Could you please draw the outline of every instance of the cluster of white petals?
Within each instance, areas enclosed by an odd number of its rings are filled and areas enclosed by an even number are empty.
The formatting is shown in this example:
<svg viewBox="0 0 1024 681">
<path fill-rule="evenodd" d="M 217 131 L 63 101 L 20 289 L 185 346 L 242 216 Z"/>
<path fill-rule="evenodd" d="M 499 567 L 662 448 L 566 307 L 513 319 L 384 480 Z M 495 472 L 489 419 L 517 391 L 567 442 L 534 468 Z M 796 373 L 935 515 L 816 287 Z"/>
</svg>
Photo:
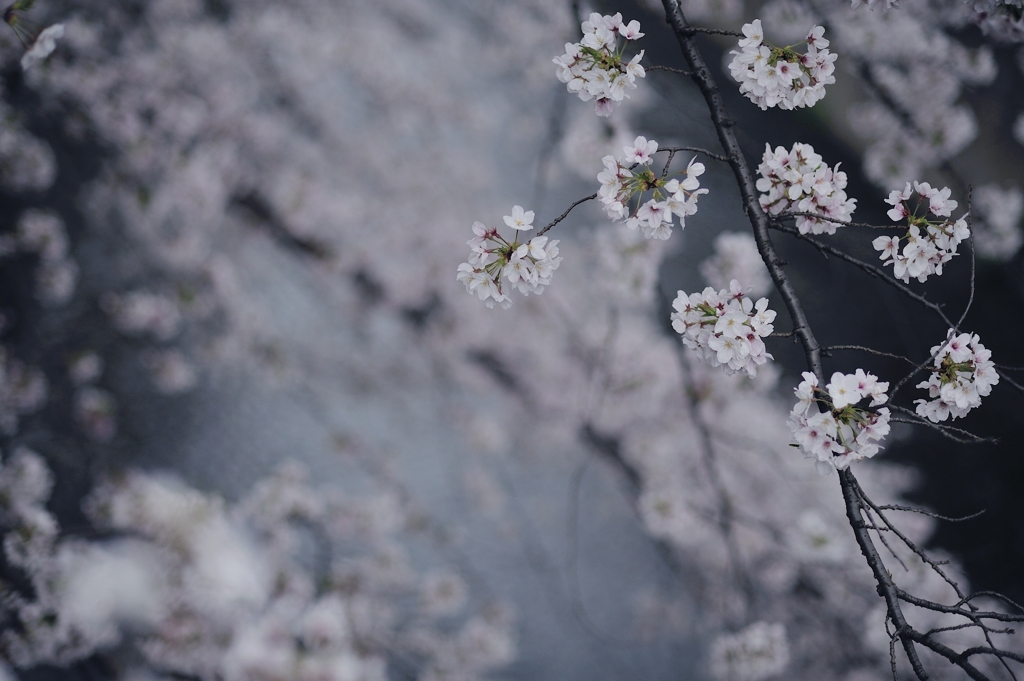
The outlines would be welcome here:
<svg viewBox="0 0 1024 681">
<path fill-rule="evenodd" d="M 758 171 L 760 176 L 755 187 L 762 193 L 759 199 L 761 207 L 771 215 L 776 215 L 788 209 L 798 212 L 816 213 L 837 220 L 849 221 L 856 206 L 856 199 L 848 198 L 845 189 L 847 185 L 847 175 L 836 166 L 830 169 L 811 145 L 796 143 L 790 151 L 780 146 L 773 152 L 768 144 Z M 835 234 L 837 222 L 806 217 L 797 217 L 796 225 L 801 234 Z"/>
<path fill-rule="evenodd" d="M 836 56 L 827 49 L 830 42 L 823 37 L 824 27 L 814 26 L 806 36 L 807 52 L 801 55 L 790 47 L 776 47 L 765 42 L 760 19 L 756 19 L 751 23 L 745 24 L 742 29 L 744 36 L 739 42 L 739 51 L 733 50 L 730 54 L 734 55 L 729 67 L 732 76 L 740 85 L 740 91 L 763 110 L 775 106 L 787 110 L 802 107 L 810 107 L 823 98 L 825 85 L 835 83 L 834 73 Z"/>
<path fill-rule="evenodd" d="M 911 192 L 911 182 L 906 183 L 904 191 L 893 190 L 885 201 L 893 206 L 886 214 L 895 222 L 907 219 L 909 229 L 903 237 L 878 237 L 872 242 L 874 249 L 881 252 L 880 258 L 886 265 L 893 264 L 895 278 L 908 283 L 912 276 L 922 283 L 932 274 L 941 275 L 945 263 L 949 262 L 956 253 L 958 245 L 970 236 L 970 230 L 964 216 L 954 221 L 950 217 L 958 202 L 949 198 L 951 190 L 933 188 L 927 183 L 919 183 L 915 181 Z M 918 203 L 913 211 L 908 204 L 913 192 L 918 193 Z M 943 220 L 928 220 L 929 213 Z M 929 207 L 918 215 L 924 206 L 925 198 Z M 901 251 L 901 242 L 905 242 Z"/>
<path fill-rule="evenodd" d="M 879 382 L 875 376 L 858 368 L 854 374 L 834 373 L 824 391 L 819 388 L 817 377 L 812 373 L 804 371 L 802 381 L 794 391 L 798 401 L 791 411 L 789 422 L 795 444 L 799 446 L 805 457 L 814 459 L 818 473 L 825 474 L 846 468 L 853 462 L 872 457 L 879 451 L 879 443 L 889 432 L 890 411 L 885 406 L 873 411 L 857 405 L 864 399 L 870 399 L 868 407 L 876 407 L 887 402 L 888 382 Z"/>
<path fill-rule="evenodd" d="M 771 335 L 776 312 L 768 308 L 768 298 L 761 298 L 755 304 L 736 280 L 732 280 L 729 289 L 717 291 L 709 286 L 701 293 L 687 294 L 680 290 L 673 304 L 675 311 L 671 316 L 673 328 L 682 335 L 684 344 L 697 352 L 713 367 L 724 366 L 727 375 L 743 370 L 752 378 L 756 376 L 758 366 L 765 364 L 768 359 L 775 359 L 767 352 L 762 338 Z"/>
<path fill-rule="evenodd" d="M 789 663 L 790 656 L 785 627 L 782 623 L 770 624 L 763 622 L 756 622 L 736 634 L 719 636 L 711 645 L 711 672 L 714 677 L 723 681 L 758 681 L 780 674 Z"/>
<path fill-rule="evenodd" d="M 506 225 L 516 231 L 510 242 L 502 237 L 497 230 L 476 222 L 473 226 L 475 237 L 467 242 L 471 249 L 470 259 L 458 267 L 457 280 L 464 283 L 469 293 L 475 293 L 491 308 L 497 303 L 506 309 L 513 303 L 508 294 L 511 289 L 517 289 L 526 296 L 530 293 L 540 294 L 551 281 L 553 274 L 563 259 L 559 256 L 558 240 L 549 240 L 547 236 L 535 236 L 527 242 L 518 242 L 519 233 L 533 230 L 534 212 L 515 205 L 511 215 L 503 217 Z"/>
<path fill-rule="evenodd" d="M 553 60 L 557 67 L 557 78 L 567 85 L 568 92 L 577 93 L 582 101 L 594 100 L 596 113 L 607 118 L 612 112 L 615 104 L 628 97 L 627 90 L 636 88 L 636 79 L 645 77 L 645 70 L 639 63 L 645 53 L 641 50 L 627 62 L 623 62 L 623 52 L 626 44 L 643 36 L 638 21 L 634 20 L 624 24 L 620 13 L 608 16 L 592 13 L 589 19 L 581 24 L 584 39 L 579 43 L 566 43 L 565 54 Z M 618 38 L 623 38 L 624 42 L 620 46 Z"/>
<path fill-rule="evenodd" d="M 934 359 L 932 373 L 929 379 L 917 385 L 918 389 L 928 389 L 930 400 L 915 400 L 916 410 L 919 415 L 937 423 L 952 418 L 962 418 L 972 409 L 980 406 L 982 397 L 989 395 L 994 385 L 998 383 L 999 376 L 991 359 L 991 352 L 979 342 L 979 336 L 966 333 L 957 334 L 951 328 L 945 342 L 930 349 Z"/>
<path fill-rule="evenodd" d="M 709 190 L 700 188 L 698 177 L 705 172 L 705 166 L 693 157 L 682 174 L 686 176 L 681 180 L 667 176 L 658 177 L 650 167 L 658 150 L 658 142 L 638 135 L 632 146 L 624 146 L 624 155 L 618 159 L 610 155 L 603 157 L 604 170 L 596 176 L 601 184 L 598 195 L 608 217 L 614 221 L 624 220 L 629 229 L 641 228 L 645 237 L 663 240 L 670 238 L 674 216 L 678 216 L 680 229 L 685 228 L 685 218 L 697 212 L 697 198 Z M 643 201 L 646 192 L 651 192 L 649 200 Z"/>
</svg>

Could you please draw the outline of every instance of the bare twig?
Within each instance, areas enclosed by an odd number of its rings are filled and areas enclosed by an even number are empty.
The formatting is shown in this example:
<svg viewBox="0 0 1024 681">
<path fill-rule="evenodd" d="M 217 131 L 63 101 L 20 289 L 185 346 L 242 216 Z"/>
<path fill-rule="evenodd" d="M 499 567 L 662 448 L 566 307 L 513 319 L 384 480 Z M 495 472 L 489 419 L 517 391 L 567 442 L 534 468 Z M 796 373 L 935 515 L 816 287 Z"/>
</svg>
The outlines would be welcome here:
<svg viewBox="0 0 1024 681">
<path fill-rule="evenodd" d="M 565 219 L 574 208 L 584 202 L 597 198 L 597 193 L 595 193 L 580 199 L 574 202 L 558 217 L 539 231 L 537 235 L 539 236 L 545 233 L 560 222 Z"/>
<path fill-rule="evenodd" d="M 890 276 L 883 270 L 846 253 L 839 249 L 800 233 L 796 228 L 775 223 L 771 226 L 777 230 L 791 234 L 815 246 L 818 250 L 831 254 L 856 266 L 871 275 L 881 280 L 900 291 L 905 295 L 923 305 L 939 316 L 951 329 L 954 325 L 943 311 L 940 305 L 929 300 L 917 293 L 901 282 Z"/>
<path fill-rule="evenodd" d="M 986 438 L 956 427 L 932 422 L 919 416 L 913 411 L 904 407 L 890 403 L 888 406 L 892 409 L 907 414 L 910 418 L 891 417 L 890 421 L 924 426 L 937 431 L 944 437 L 952 441 L 963 444 L 993 444 L 998 442 L 998 438 Z M 958 438 L 954 433 L 964 436 Z"/>
<path fill-rule="evenodd" d="M 964 310 L 959 319 L 956 328 L 959 328 L 963 323 L 972 306 L 975 297 L 976 269 L 976 254 L 973 227 L 971 213 L 972 187 L 968 184 L 967 193 L 967 207 L 966 220 L 968 225 L 969 233 L 968 243 L 971 251 L 971 263 L 969 293 L 969 298 Z"/>
<path fill-rule="evenodd" d="M 692 76 L 692 73 L 688 71 L 665 66 L 657 65 L 647 65 L 643 67 L 647 71 L 664 71 L 678 74 L 686 76 Z"/>
<path fill-rule="evenodd" d="M 854 222 L 830 217 L 819 213 L 799 211 L 785 211 L 778 214 L 771 216 L 773 220 L 778 220 L 788 218 L 804 217 L 813 218 L 840 225 L 880 230 L 900 230 L 900 224 L 888 225 L 876 225 L 865 223 Z"/>
<path fill-rule="evenodd" d="M 833 350 L 854 350 L 861 351 L 876 355 L 900 360 L 908 363 L 914 365 L 915 363 L 907 357 L 881 351 L 875 350 L 871 348 L 859 345 L 839 345 L 827 346 L 822 348 L 822 353 L 828 353 Z"/>
<path fill-rule="evenodd" d="M 730 162 L 730 158 L 726 156 L 712 152 L 702 148 L 685 146 L 662 147 L 657 151 L 668 151 L 672 152 L 689 151 L 697 153 L 725 162 Z"/>
<path fill-rule="evenodd" d="M 878 508 L 882 510 L 895 510 L 915 513 L 950 522 L 961 522 L 976 518 L 986 513 L 986 509 L 977 512 L 963 517 L 953 518 L 934 513 L 926 510 L 902 505 L 889 504 L 887 505 L 879 505 Z"/>
</svg>

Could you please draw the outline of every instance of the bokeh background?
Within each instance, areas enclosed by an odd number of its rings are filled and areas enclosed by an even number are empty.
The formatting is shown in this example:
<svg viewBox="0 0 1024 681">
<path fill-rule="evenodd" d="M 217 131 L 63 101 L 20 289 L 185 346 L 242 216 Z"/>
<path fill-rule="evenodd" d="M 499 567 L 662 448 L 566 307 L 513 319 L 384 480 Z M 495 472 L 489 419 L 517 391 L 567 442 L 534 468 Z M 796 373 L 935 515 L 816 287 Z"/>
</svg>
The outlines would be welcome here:
<svg viewBox="0 0 1024 681">
<path fill-rule="evenodd" d="M 684 67 L 656 3 L 456 0 L 173 0 L 39 3 L 23 15 L 41 25 L 64 22 L 66 34 L 49 60 L 23 72 L 14 33 L 5 36 L 0 114 L 0 289 L 5 500 L 47 477 L 24 462 L 29 449 L 52 471 L 53 493 L 33 498 L 57 523 L 30 567 L 3 560 L 7 673 L 22 678 L 500 678 L 521 679 L 884 678 L 889 655 L 873 589 L 844 519 L 836 478 L 820 478 L 789 444 L 785 418 L 803 361 L 798 347 L 781 338 L 768 347 L 779 361 L 752 382 L 723 378 L 685 355 L 667 320 L 675 292 L 703 289 L 720 234 L 749 231 L 729 169 L 707 158 L 699 211 L 665 243 L 638 241 L 587 203 L 554 230 L 565 259 L 544 296 L 518 297 L 510 310 L 488 310 L 454 280 L 475 220 L 497 226 L 515 203 L 534 210 L 543 224 L 595 189 L 600 160 L 637 136 L 717 150 L 716 138 L 697 88 L 676 73 L 653 70 L 609 120 L 566 92 L 551 64 L 591 9 L 641 20 L 645 63 Z M 1024 90 L 1016 36 L 979 22 L 961 2 L 909 2 L 887 14 L 838 2 L 737 2 L 683 4 L 697 22 L 734 30 L 755 16 L 769 17 L 796 42 L 812 23 L 825 23 L 839 56 L 837 82 L 814 110 L 762 112 L 734 91 L 721 67 L 731 40 L 700 38 L 753 165 L 765 147 L 805 142 L 848 173 L 859 221 L 886 224 L 884 199 L 898 176 L 951 186 L 964 209 L 968 186 L 991 188 L 972 214 L 985 239 L 968 326 L 1005 366 L 1020 362 L 1022 172 L 1024 153 L 1013 134 Z M 912 502 L 948 516 L 986 513 L 963 524 L 904 517 L 913 535 L 950 560 L 963 583 L 1024 599 L 1020 394 L 1004 382 L 963 427 L 1001 442 L 964 447 L 923 428 L 896 427 L 884 454 L 857 472 L 880 501 Z M 823 344 L 860 344 L 922 360 L 947 330 L 918 305 L 861 272 L 781 234 L 776 239 Z M 786 625 L 786 671 L 720 671 L 721 638 L 758 622 Z M 972 260 L 965 253 L 921 291 L 958 313 L 968 301 Z M 906 369 L 898 362 L 836 350 L 826 370 L 866 369 L 895 382 Z M 865 234 L 843 229 L 833 243 L 874 261 Z M 316 612 L 344 613 L 321 639 L 308 632 Z M 723 498 L 736 508 L 731 538 L 722 536 Z M 49 604 L 28 627 L 21 598 Z M 22 516 L 7 508 L 5 531 L 15 535 Z M 759 277 L 757 263 L 735 262 L 732 269 Z M 892 112 L 903 105 L 921 116 L 909 123 Z"/>
</svg>

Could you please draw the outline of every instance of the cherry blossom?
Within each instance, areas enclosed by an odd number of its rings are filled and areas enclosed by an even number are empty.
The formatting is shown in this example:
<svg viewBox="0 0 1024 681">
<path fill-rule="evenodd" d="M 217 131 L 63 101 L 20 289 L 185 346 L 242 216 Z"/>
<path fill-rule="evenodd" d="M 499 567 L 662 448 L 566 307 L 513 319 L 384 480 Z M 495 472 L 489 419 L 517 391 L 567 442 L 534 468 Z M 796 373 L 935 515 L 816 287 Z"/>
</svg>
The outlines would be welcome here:
<svg viewBox="0 0 1024 681">
<path fill-rule="evenodd" d="M 565 54 L 552 60 L 558 67 L 556 74 L 559 80 L 566 84 L 568 91 L 577 94 L 582 101 L 594 100 L 597 115 L 607 117 L 612 113 L 614 106 L 629 96 L 627 90 L 636 89 L 636 78 L 645 78 L 645 70 L 640 64 L 644 51 L 638 53 L 625 63 L 623 53 L 626 43 L 643 37 L 638 20 L 624 24 L 620 13 L 610 16 L 593 13 L 580 25 L 584 35 L 581 43 L 566 43 Z M 620 37 L 626 41 L 623 45 L 617 44 Z"/>
<path fill-rule="evenodd" d="M 667 175 L 657 176 L 649 166 L 653 163 L 653 157 L 658 151 L 658 142 L 638 136 L 632 145 L 623 147 L 623 155 L 618 159 L 610 155 L 603 158 L 604 169 L 597 177 L 601 185 L 598 196 L 608 217 L 614 221 L 624 220 L 629 229 L 641 228 L 645 237 L 663 240 L 670 238 L 675 217 L 679 218 L 680 229 L 685 228 L 685 218 L 697 212 L 697 198 L 709 190 L 700 187 L 698 177 L 705 172 L 705 167 L 693 157 L 681 174 L 681 179 Z M 651 197 L 644 202 L 645 195 Z"/>
<path fill-rule="evenodd" d="M 457 280 L 463 283 L 470 294 L 475 294 L 490 307 L 499 304 L 506 310 L 513 302 L 508 294 L 511 289 L 517 289 L 525 295 L 532 293 L 539 294 L 550 284 L 553 273 L 558 267 L 562 259 L 559 255 L 558 240 L 551 240 L 546 236 L 537 236 L 525 242 L 518 242 L 519 232 L 533 230 L 534 211 L 525 211 L 521 206 L 517 205 L 512 208 L 512 215 L 503 217 L 505 224 L 516 229 L 515 235 L 509 241 L 502 237 L 496 229 L 488 228 L 480 222 L 474 223 L 473 231 L 476 236 L 468 242 L 471 252 L 469 260 L 458 267 Z"/>
<path fill-rule="evenodd" d="M 46 28 L 41 32 L 25 54 L 22 56 L 21 63 L 22 69 L 26 71 L 34 65 L 42 61 L 52 53 L 56 47 L 56 41 L 65 35 L 65 28 L 63 24 L 56 24 Z"/>
<path fill-rule="evenodd" d="M 738 44 L 740 50 L 729 52 L 734 56 L 729 65 L 731 75 L 740 85 L 740 91 L 763 110 L 775 106 L 784 109 L 790 109 L 814 106 L 824 95 L 824 86 L 835 82 L 834 72 L 836 56 L 827 49 L 829 41 L 823 38 L 824 30 L 822 26 L 814 26 L 806 36 L 807 50 L 804 54 L 797 53 L 792 47 L 779 48 L 765 42 L 760 19 L 743 26 L 743 37 Z"/>
<path fill-rule="evenodd" d="M 930 353 L 934 358 L 929 379 L 918 384 L 918 389 L 927 389 L 930 400 L 915 400 L 917 414 L 937 423 L 952 418 L 962 418 L 973 409 L 981 405 L 981 398 L 990 394 L 993 386 L 999 382 L 999 376 L 991 359 L 991 352 L 981 344 L 977 334 L 957 333 L 951 328 L 945 342 L 932 348 Z"/>
<path fill-rule="evenodd" d="M 817 378 L 813 373 L 803 372 L 803 381 L 794 389 L 798 401 L 791 411 L 789 422 L 794 442 L 801 450 L 806 458 L 814 459 L 818 472 L 824 474 L 847 468 L 851 463 L 875 456 L 879 450 L 878 444 L 889 432 L 890 410 L 886 407 L 874 408 L 887 402 L 888 383 L 880 382 L 872 375 L 858 368 L 854 374 L 834 373 L 824 390 L 819 387 Z M 866 399 L 870 403 L 865 407 L 857 404 Z"/>
<path fill-rule="evenodd" d="M 796 143 L 789 152 L 780 146 L 773 152 L 767 144 L 762 162 L 758 168 L 759 177 L 755 187 L 762 193 L 759 199 L 761 207 L 773 216 L 788 210 L 816 213 L 838 220 L 849 221 L 856 206 L 856 199 L 848 198 L 845 189 L 847 185 L 847 175 L 836 166 L 830 169 L 811 145 Z M 796 225 L 801 234 L 834 234 L 838 226 L 836 222 L 800 216 L 796 218 Z"/>
<path fill-rule="evenodd" d="M 673 328 L 682 335 L 684 344 L 695 351 L 713 367 L 724 366 L 727 375 L 743 370 L 752 378 L 757 375 L 757 368 L 773 357 L 767 352 L 762 338 L 769 336 L 774 330 L 775 311 L 768 309 L 768 299 L 762 298 L 755 303 L 749 298 L 737 280 L 731 280 L 729 289 L 717 291 L 709 286 L 701 293 L 687 294 L 680 290 L 673 304 L 674 311 L 671 316 Z"/>
<path fill-rule="evenodd" d="M 950 216 L 959 204 L 950 198 L 950 188 L 934 189 L 927 183 L 920 183 L 915 181 L 911 192 L 911 182 L 906 183 L 904 191 L 893 190 L 885 201 L 893 206 L 886 214 L 895 222 L 907 219 L 908 229 L 901 237 L 878 236 L 872 243 L 874 249 L 881 252 L 880 259 L 887 265 L 893 265 L 893 275 L 908 284 L 911 277 L 923 283 L 930 275 L 942 275 L 944 265 L 956 255 L 959 244 L 971 235 L 965 216 L 953 221 Z M 915 192 L 919 198 L 912 210 L 909 202 Z M 928 214 L 944 219 L 939 220 L 929 219 Z"/>
</svg>

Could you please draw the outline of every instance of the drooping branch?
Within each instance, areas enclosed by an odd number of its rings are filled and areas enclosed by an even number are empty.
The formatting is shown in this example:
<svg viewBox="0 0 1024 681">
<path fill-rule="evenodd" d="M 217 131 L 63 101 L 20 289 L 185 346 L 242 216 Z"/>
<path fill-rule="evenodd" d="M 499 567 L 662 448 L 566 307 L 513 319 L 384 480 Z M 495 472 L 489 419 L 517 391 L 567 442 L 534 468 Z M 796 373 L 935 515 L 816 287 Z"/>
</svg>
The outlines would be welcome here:
<svg viewBox="0 0 1024 681">
<path fill-rule="evenodd" d="M 717 86 L 693 38 L 695 29 L 688 24 L 677 0 L 663 0 L 666 18 L 676 37 L 683 55 L 689 66 L 694 81 L 704 97 L 720 142 L 735 176 L 745 211 L 751 224 L 758 250 L 794 322 L 794 330 L 804 349 L 811 369 L 820 380 L 824 379 L 820 348 L 793 287 L 783 269 L 769 235 L 769 221 L 759 204 L 753 176 L 733 130 L 735 122 L 729 118 Z"/>
<path fill-rule="evenodd" d="M 572 210 L 577 206 L 585 202 L 597 198 L 597 193 L 595 193 L 580 199 L 574 202 L 559 216 L 540 230 L 537 235 L 539 236 L 544 234 L 567 217 Z"/>
<path fill-rule="evenodd" d="M 809 368 L 823 384 L 822 350 L 813 333 L 799 299 L 774 248 L 769 232 L 772 222 L 760 207 L 751 170 L 740 148 L 733 129 L 735 123 L 728 116 L 716 84 L 693 38 L 694 31 L 687 23 L 678 0 L 663 0 L 666 18 L 674 33 L 696 84 L 704 97 L 713 123 L 736 179 L 745 211 L 751 224 L 758 250 L 794 323 L 794 332 L 803 346 Z M 860 549 L 875 579 L 878 593 L 886 603 L 887 620 L 893 623 L 892 645 L 897 637 L 916 676 L 922 681 L 931 678 L 923 664 L 915 644 L 924 646 L 947 659 L 977 681 L 988 681 L 988 677 L 968 660 L 972 654 L 993 654 L 1003 660 L 1002 653 L 989 643 L 989 647 L 958 653 L 934 639 L 932 635 L 919 632 L 908 623 L 901 606 L 902 592 L 896 585 L 879 552 L 870 533 L 873 529 L 881 535 L 881 530 L 894 531 L 881 509 L 873 508 L 887 527 L 878 527 L 864 519 L 865 503 L 853 472 L 848 469 L 840 471 L 839 479 L 849 521 Z M 950 326 L 955 328 L 940 307 L 906 289 L 907 293 L 939 314 Z M 836 249 L 830 249 L 834 254 L 850 261 L 857 260 Z M 853 263 L 865 269 L 872 267 L 858 261 Z M 919 599 L 927 607 L 940 605 Z M 904 535 L 898 534 L 902 542 L 909 542 Z M 893 669 L 895 674 L 895 659 L 893 655 Z M 966 614 L 958 609 L 955 614 Z"/>
</svg>

